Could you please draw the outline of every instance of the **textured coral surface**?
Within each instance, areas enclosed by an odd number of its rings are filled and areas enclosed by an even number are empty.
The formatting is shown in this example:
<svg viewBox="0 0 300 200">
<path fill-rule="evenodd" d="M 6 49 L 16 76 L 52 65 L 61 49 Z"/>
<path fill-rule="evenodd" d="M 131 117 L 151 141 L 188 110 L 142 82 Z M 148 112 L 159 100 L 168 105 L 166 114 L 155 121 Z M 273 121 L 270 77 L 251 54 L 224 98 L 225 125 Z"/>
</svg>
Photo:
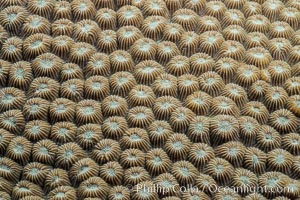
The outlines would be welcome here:
<svg viewBox="0 0 300 200">
<path fill-rule="evenodd" d="M 75 0 L 0 0 L 0 199 L 11 200 L 189 200 L 201 199 L 226 200 L 300 199 L 300 0 Z"/>
</svg>

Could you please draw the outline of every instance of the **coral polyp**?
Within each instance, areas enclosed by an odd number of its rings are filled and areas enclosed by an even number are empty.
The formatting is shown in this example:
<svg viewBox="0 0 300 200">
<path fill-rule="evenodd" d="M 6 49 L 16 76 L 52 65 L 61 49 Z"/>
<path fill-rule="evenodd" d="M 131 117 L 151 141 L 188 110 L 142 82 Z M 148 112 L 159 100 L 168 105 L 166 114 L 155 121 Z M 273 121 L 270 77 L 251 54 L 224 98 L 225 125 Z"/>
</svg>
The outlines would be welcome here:
<svg viewBox="0 0 300 200">
<path fill-rule="evenodd" d="M 203 143 L 195 143 L 191 146 L 189 154 L 189 160 L 192 164 L 198 168 L 198 169 L 203 170 L 209 161 L 215 157 L 215 154 L 213 148 L 207 144 Z"/>
<path fill-rule="evenodd" d="M 210 122 L 210 128 L 211 132 L 210 137 L 214 145 L 219 145 L 225 142 L 236 140 L 239 138 L 239 125 L 237 121 L 236 122 L 236 118 L 230 115 L 216 115 L 218 116 L 213 117 L 211 121 Z"/>
<path fill-rule="evenodd" d="M 152 176 L 153 175 L 158 175 L 164 173 L 166 173 L 171 166 L 171 161 L 167 154 L 164 150 L 159 148 L 154 148 L 156 149 L 153 149 L 147 153 L 145 158 L 146 162 L 146 168 Z"/>
<path fill-rule="evenodd" d="M 233 171 L 234 167 L 227 161 L 221 158 L 215 158 L 208 162 L 204 171 L 204 172 L 209 175 L 216 180 L 217 183 L 221 185 L 225 185 L 229 183 L 232 177 L 231 177 L 234 173 Z"/>
<path fill-rule="evenodd" d="M 102 164 L 111 161 L 117 160 L 119 157 L 121 153 L 121 149 L 119 144 L 117 141 L 110 139 L 102 139 L 104 140 L 100 140 L 95 146 L 90 155 L 90 157 L 94 160 L 99 164 Z"/>
</svg>

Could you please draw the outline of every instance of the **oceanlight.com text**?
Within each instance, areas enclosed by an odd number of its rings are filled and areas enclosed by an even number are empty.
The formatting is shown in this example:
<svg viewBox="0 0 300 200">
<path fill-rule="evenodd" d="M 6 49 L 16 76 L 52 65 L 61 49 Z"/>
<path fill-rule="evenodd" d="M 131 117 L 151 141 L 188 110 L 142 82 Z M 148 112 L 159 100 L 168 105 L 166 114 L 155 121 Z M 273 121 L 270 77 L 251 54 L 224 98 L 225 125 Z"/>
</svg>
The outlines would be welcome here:
<svg viewBox="0 0 300 200">
<path fill-rule="evenodd" d="M 136 192 L 141 192 L 154 193 L 152 192 L 163 194 L 173 193 L 180 192 L 195 192 L 199 191 L 204 192 L 215 193 L 224 191 L 228 190 L 233 191 L 237 193 L 274 193 L 293 192 L 293 188 L 277 186 L 273 187 L 263 186 L 257 186 L 255 187 L 246 185 L 241 187 L 225 186 L 226 187 L 216 185 L 214 184 L 208 185 L 200 189 L 198 187 L 191 185 L 183 186 L 175 185 L 168 187 L 162 187 L 162 185 L 158 185 L 154 184 L 150 187 L 146 185 L 142 184 L 137 184 L 135 187 Z"/>
</svg>

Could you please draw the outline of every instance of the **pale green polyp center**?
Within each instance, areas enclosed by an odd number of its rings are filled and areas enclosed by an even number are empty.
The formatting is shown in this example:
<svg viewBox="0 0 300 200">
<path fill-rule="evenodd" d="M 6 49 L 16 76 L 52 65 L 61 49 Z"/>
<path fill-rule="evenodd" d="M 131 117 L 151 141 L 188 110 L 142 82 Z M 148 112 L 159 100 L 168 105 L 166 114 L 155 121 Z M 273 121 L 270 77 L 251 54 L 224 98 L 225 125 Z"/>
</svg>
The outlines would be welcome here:
<svg viewBox="0 0 300 200">
<path fill-rule="evenodd" d="M 47 148 L 45 147 L 40 147 L 39 150 L 40 153 L 45 155 L 49 155 L 47 154 L 49 153 Z"/>
<path fill-rule="evenodd" d="M 68 129 L 64 128 L 60 128 L 58 131 L 59 135 L 63 136 L 67 135 L 68 131 Z"/>
<path fill-rule="evenodd" d="M 33 168 L 30 172 L 30 174 L 34 176 L 38 174 L 40 170 L 36 168 Z"/>
<path fill-rule="evenodd" d="M 66 112 L 66 108 L 64 104 L 61 104 L 57 105 L 57 106 L 55 110 L 56 112 L 60 114 Z"/>
<path fill-rule="evenodd" d="M 68 86 L 69 91 L 74 92 L 76 92 L 77 86 L 74 84 L 72 84 Z"/>
<path fill-rule="evenodd" d="M 242 183 L 246 185 L 250 183 L 249 177 L 245 176 L 240 176 L 239 179 Z"/>
<path fill-rule="evenodd" d="M 277 181 L 277 179 L 276 178 L 272 178 L 268 180 L 267 181 L 267 186 L 270 187 L 277 187 L 278 186 Z"/>
<path fill-rule="evenodd" d="M 128 154 L 127 160 L 133 161 L 137 160 L 137 159 L 136 155 L 130 154 L 129 156 Z"/>
<path fill-rule="evenodd" d="M 114 169 L 110 168 L 106 170 L 107 174 L 110 176 L 115 176 L 116 174 Z"/>
<path fill-rule="evenodd" d="M 34 113 L 38 112 L 39 106 L 40 105 L 32 105 L 30 108 L 30 112 L 31 114 Z"/>
<path fill-rule="evenodd" d="M 206 59 L 202 58 L 199 58 L 195 61 L 199 64 L 203 64 L 206 63 Z"/>
<path fill-rule="evenodd" d="M 232 15 L 231 13 L 231 18 L 235 20 L 239 20 L 239 16 L 235 13 L 233 13 Z"/>
<path fill-rule="evenodd" d="M 66 150 L 64 153 L 64 157 L 67 159 L 71 158 L 73 155 L 73 151 L 69 149 L 70 150 Z"/>
<path fill-rule="evenodd" d="M 91 86 L 93 90 L 97 90 L 101 89 L 101 85 L 103 85 L 99 82 L 93 82 L 91 85 Z"/>
<path fill-rule="evenodd" d="M 37 5 L 37 6 L 41 8 L 45 6 L 46 6 L 46 2 L 43 0 L 38 0 Z"/>
<path fill-rule="evenodd" d="M 212 7 L 213 10 L 216 11 L 220 9 L 221 8 L 220 5 L 214 4 Z"/>
<path fill-rule="evenodd" d="M 90 115 L 94 113 L 94 108 L 91 106 L 86 106 L 82 108 L 83 113 L 86 115 Z"/>
<path fill-rule="evenodd" d="M 234 156 L 236 155 L 238 150 L 235 148 L 231 148 L 228 150 L 228 154 Z"/>
<path fill-rule="evenodd" d="M 79 170 L 78 172 L 80 173 L 78 174 L 82 174 L 88 172 L 90 168 L 89 166 L 82 166 Z"/>
<path fill-rule="evenodd" d="M 93 191 L 95 191 L 99 189 L 99 186 L 95 184 L 91 184 L 87 186 L 88 190 Z"/>
<path fill-rule="evenodd" d="M 60 46 L 63 46 L 67 44 L 67 41 L 63 40 L 59 40 L 58 43 Z"/>
<path fill-rule="evenodd" d="M 16 145 L 13 149 L 16 154 L 22 154 L 24 152 L 24 148 L 22 144 L 16 144 Z"/>
<path fill-rule="evenodd" d="M 159 10 L 161 8 L 159 4 L 155 3 L 152 3 L 151 5 L 152 9 Z"/>
<path fill-rule="evenodd" d="M 140 141 L 140 137 L 136 134 L 134 134 L 130 136 L 130 139 L 133 141 Z"/>
<path fill-rule="evenodd" d="M 144 43 L 140 45 L 140 50 L 143 51 L 149 51 L 150 49 L 150 44 L 148 43 Z"/>
<path fill-rule="evenodd" d="M 131 174 L 130 177 L 134 179 L 140 177 L 140 174 L 137 172 L 135 172 Z"/>
<path fill-rule="evenodd" d="M 162 110 L 163 109 L 168 109 L 170 107 L 172 106 L 170 105 L 173 105 L 168 102 L 163 102 L 163 104 L 162 102 L 160 106 Z"/>
<path fill-rule="evenodd" d="M 211 25 L 215 25 L 215 22 L 211 20 L 207 20 L 206 22 L 205 20 L 205 24 L 213 26 Z"/>
<path fill-rule="evenodd" d="M 280 155 L 282 154 L 278 155 L 277 155 L 275 159 L 276 163 L 281 164 L 283 164 L 285 160 L 285 159 L 284 155 Z"/>
<path fill-rule="evenodd" d="M 185 113 L 179 113 L 177 119 L 181 121 L 185 120 L 186 118 L 186 117 Z"/>
<path fill-rule="evenodd" d="M 0 171 L 9 172 L 10 172 L 10 168 L 6 165 L 1 164 L 0 167 Z"/>
<path fill-rule="evenodd" d="M 200 98 L 194 98 L 193 101 L 194 103 L 199 105 L 204 104 L 204 101 Z"/>
<path fill-rule="evenodd" d="M 156 131 L 156 134 L 160 135 L 164 133 L 164 128 L 162 127 L 157 127 L 155 131 Z"/>
<path fill-rule="evenodd" d="M 174 141 L 172 145 L 175 150 L 179 150 L 183 148 L 183 146 L 182 142 L 178 141 L 175 142 Z"/>
<path fill-rule="evenodd" d="M 279 99 L 280 97 L 280 93 L 276 92 L 275 91 L 272 95 L 272 99 Z"/>
<path fill-rule="evenodd" d="M 167 80 L 160 80 L 160 83 L 162 87 L 166 88 L 170 88 L 172 86 L 171 81 Z"/>
<path fill-rule="evenodd" d="M 122 55 L 118 55 L 115 57 L 116 59 L 117 60 L 120 62 L 125 62 L 128 60 Z"/>
<path fill-rule="evenodd" d="M 8 117 L 8 118 L 3 120 L 4 123 L 10 125 L 11 126 L 15 126 L 16 122 L 16 121 L 14 117 Z"/>
<path fill-rule="evenodd" d="M 129 30 L 130 31 L 125 31 L 124 36 L 124 37 L 129 38 L 133 36 L 134 34 L 134 32 Z"/>
<path fill-rule="evenodd" d="M 124 195 L 121 193 L 119 192 L 114 195 L 115 199 L 123 199 Z"/>
<path fill-rule="evenodd" d="M 40 26 L 41 25 L 41 21 L 39 19 L 35 19 L 31 21 L 30 26 L 34 28 L 36 28 Z"/>
<path fill-rule="evenodd" d="M 21 186 L 19 189 L 20 192 L 25 192 L 30 191 L 28 188 L 24 187 Z"/>
<path fill-rule="evenodd" d="M 30 44 L 30 47 L 34 49 L 34 48 L 38 48 L 42 45 L 42 41 L 38 40 L 34 41 L 34 42 Z"/>
<path fill-rule="evenodd" d="M 109 153 L 111 151 L 111 147 L 110 146 L 106 146 L 102 148 L 100 152 L 103 154 Z"/>
<path fill-rule="evenodd" d="M 11 22 L 15 20 L 17 16 L 17 14 L 15 13 L 9 13 L 7 16 L 7 20 Z"/>
<path fill-rule="evenodd" d="M 207 78 L 205 81 L 206 84 L 209 85 L 213 85 L 214 84 L 216 80 L 213 78 Z"/>
<path fill-rule="evenodd" d="M 286 117 L 284 116 L 280 116 L 282 117 L 278 117 L 277 121 L 279 121 L 277 122 L 283 125 L 285 125 L 289 124 L 290 120 Z"/>
<path fill-rule="evenodd" d="M 99 68 L 100 67 L 104 66 L 103 65 L 103 61 L 102 60 L 98 60 L 94 62 L 94 66 Z"/>
<path fill-rule="evenodd" d="M 258 156 L 257 155 L 253 155 L 252 158 L 252 163 L 254 164 L 258 164 L 259 162 Z"/>
<path fill-rule="evenodd" d="M 194 127 L 195 130 L 199 132 L 203 131 L 203 124 L 201 123 L 196 123 Z"/>
<path fill-rule="evenodd" d="M 254 20 L 252 21 L 254 24 L 261 25 L 263 24 L 263 21 L 259 19 Z"/>
<path fill-rule="evenodd" d="M 146 98 L 148 96 L 146 92 L 144 91 L 137 91 L 136 94 L 138 96 L 141 98 Z"/>
<path fill-rule="evenodd" d="M 281 66 L 275 66 L 274 68 L 277 73 L 281 73 L 284 72 L 284 68 Z"/>
<path fill-rule="evenodd" d="M 169 188 L 170 188 L 174 185 L 168 180 L 162 180 L 164 181 L 160 182 L 161 186 Z"/>
<path fill-rule="evenodd" d="M 143 73 L 145 73 L 149 74 L 153 72 L 154 71 L 156 70 L 152 67 L 148 66 L 146 68 L 145 66 L 142 70 Z"/>
<path fill-rule="evenodd" d="M 256 58 L 263 59 L 264 57 L 264 53 L 258 52 L 257 52 L 252 55 Z"/>
<path fill-rule="evenodd" d="M 150 192 L 151 190 L 151 188 L 149 188 L 145 186 L 144 186 L 142 190 L 138 190 L 140 191 L 138 192 L 140 196 L 143 196 L 141 197 L 146 198 L 150 196 L 149 190 Z"/>
<path fill-rule="evenodd" d="M 191 80 L 184 80 L 183 84 L 186 86 L 191 86 L 193 83 L 193 81 Z"/>
<path fill-rule="evenodd" d="M 216 41 L 216 37 L 214 36 L 210 36 L 209 38 L 208 36 L 207 42 L 212 43 L 214 43 Z"/>
<path fill-rule="evenodd" d="M 38 134 L 40 131 L 40 127 L 38 125 L 34 125 L 36 126 L 33 126 L 30 130 L 32 134 Z"/>
<path fill-rule="evenodd" d="M 230 106 L 227 102 L 223 101 L 221 103 L 220 101 L 219 107 L 220 107 L 224 109 L 228 109 Z"/>
<path fill-rule="evenodd" d="M 82 27 L 82 31 L 87 32 L 89 32 L 91 29 L 91 25 L 87 24 L 86 24 Z"/>
<path fill-rule="evenodd" d="M 173 50 L 172 49 L 170 46 L 164 46 L 163 49 L 164 52 L 169 53 Z"/>
<path fill-rule="evenodd" d="M 206 152 L 202 150 L 198 150 L 197 149 L 196 154 L 199 158 L 203 158 L 206 154 Z"/>
<path fill-rule="evenodd" d="M 80 11 L 84 11 L 87 10 L 88 6 L 84 3 L 83 2 L 79 4 L 79 9 Z"/>
<path fill-rule="evenodd" d="M 224 170 L 224 166 L 219 164 L 219 165 L 216 166 L 215 171 L 218 173 L 222 173 Z"/>
<path fill-rule="evenodd" d="M 128 18 L 126 19 L 134 17 L 135 15 L 133 11 L 131 10 L 127 10 L 124 14 L 125 18 Z"/>
<path fill-rule="evenodd" d="M 107 19 L 111 18 L 111 15 L 107 12 L 106 12 L 102 14 L 102 17 Z"/>
<path fill-rule="evenodd" d="M 253 71 L 251 70 L 244 70 L 243 74 L 248 77 L 252 76 L 253 75 Z"/>
<path fill-rule="evenodd" d="M 17 68 L 15 72 L 15 76 L 18 78 L 20 78 L 20 79 L 24 77 L 24 71 L 25 73 L 24 69 L 20 68 Z"/>
<path fill-rule="evenodd" d="M 81 47 L 76 50 L 79 55 L 83 55 L 84 54 L 88 51 L 87 48 Z"/>
<path fill-rule="evenodd" d="M 149 27 L 152 29 L 154 29 L 159 25 L 159 21 L 153 21 L 149 23 Z"/>
<path fill-rule="evenodd" d="M 268 134 L 265 135 L 265 140 L 268 141 L 272 141 L 273 139 L 272 135 Z"/>
<path fill-rule="evenodd" d="M 178 29 L 173 27 L 174 28 L 172 28 L 168 31 L 173 34 L 178 33 Z"/>
<path fill-rule="evenodd" d="M 182 168 L 179 168 L 179 172 L 184 176 L 189 176 L 190 174 L 188 168 L 184 167 L 180 167 Z"/>
<path fill-rule="evenodd" d="M 124 77 L 120 77 L 117 81 L 119 85 L 121 85 L 128 82 L 128 78 Z"/>
<path fill-rule="evenodd" d="M 230 122 L 226 121 L 222 121 L 220 122 L 219 123 L 219 129 L 222 131 L 226 131 L 224 132 L 231 131 L 232 130 L 232 126 Z"/>
<path fill-rule="evenodd" d="M 254 128 L 253 124 L 250 122 L 246 122 L 242 125 L 244 125 L 244 129 L 247 131 L 252 131 Z"/>
<path fill-rule="evenodd" d="M 282 32 L 286 29 L 282 26 L 276 26 L 275 29 L 280 32 Z"/>
<path fill-rule="evenodd" d="M 64 198 L 65 197 L 65 193 L 61 192 L 58 192 L 55 196 L 59 198 Z"/>
<path fill-rule="evenodd" d="M 138 119 L 144 119 L 148 116 L 144 113 L 142 112 L 138 113 L 136 115 L 137 120 Z"/>
<path fill-rule="evenodd" d="M 9 45 L 7 49 L 9 52 L 15 52 L 17 48 L 16 47 L 15 45 Z"/>
<path fill-rule="evenodd" d="M 120 128 L 119 127 L 118 123 L 114 122 L 113 122 L 109 124 L 109 126 L 112 130 L 116 130 Z"/>
<path fill-rule="evenodd" d="M 295 102 L 294 102 L 297 107 L 300 107 L 300 100 L 295 100 Z"/>
<path fill-rule="evenodd" d="M 38 92 L 42 92 L 48 90 L 48 85 L 47 84 L 43 84 L 43 83 L 39 85 L 37 91 Z"/>
<path fill-rule="evenodd" d="M 109 107 L 113 109 L 115 109 L 119 107 L 119 102 L 115 101 L 112 101 L 109 103 Z"/>
<path fill-rule="evenodd" d="M 53 66 L 53 62 L 51 60 L 47 59 L 43 60 L 41 60 L 40 64 L 42 68 L 44 68 L 48 69 L 52 67 Z"/>
<path fill-rule="evenodd" d="M 1 100 L 2 103 L 7 104 L 8 104 L 14 101 L 15 97 L 13 95 L 9 94 L 5 94 Z"/>
<path fill-rule="evenodd" d="M 188 20 L 193 16 L 186 14 L 183 14 L 179 15 L 179 17 L 180 18 L 184 20 Z"/>
<path fill-rule="evenodd" d="M 84 135 L 86 139 L 91 139 L 92 138 L 94 133 L 92 132 L 94 131 L 89 130 L 87 131 L 86 132 L 85 130 Z"/>
</svg>

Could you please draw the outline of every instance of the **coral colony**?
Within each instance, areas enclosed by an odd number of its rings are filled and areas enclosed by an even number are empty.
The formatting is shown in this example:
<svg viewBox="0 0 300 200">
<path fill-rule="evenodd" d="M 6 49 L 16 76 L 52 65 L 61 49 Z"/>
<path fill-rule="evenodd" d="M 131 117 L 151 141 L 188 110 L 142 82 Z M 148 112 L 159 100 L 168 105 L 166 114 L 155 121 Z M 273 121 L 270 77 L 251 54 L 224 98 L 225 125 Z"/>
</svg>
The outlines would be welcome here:
<svg viewBox="0 0 300 200">
<path fill-rule="evenodd" d="M 0 199 L 7 200 L 208 200 L 293 200 L 300 199 L 300 0 L 0 0 Z"/>
</svg>

